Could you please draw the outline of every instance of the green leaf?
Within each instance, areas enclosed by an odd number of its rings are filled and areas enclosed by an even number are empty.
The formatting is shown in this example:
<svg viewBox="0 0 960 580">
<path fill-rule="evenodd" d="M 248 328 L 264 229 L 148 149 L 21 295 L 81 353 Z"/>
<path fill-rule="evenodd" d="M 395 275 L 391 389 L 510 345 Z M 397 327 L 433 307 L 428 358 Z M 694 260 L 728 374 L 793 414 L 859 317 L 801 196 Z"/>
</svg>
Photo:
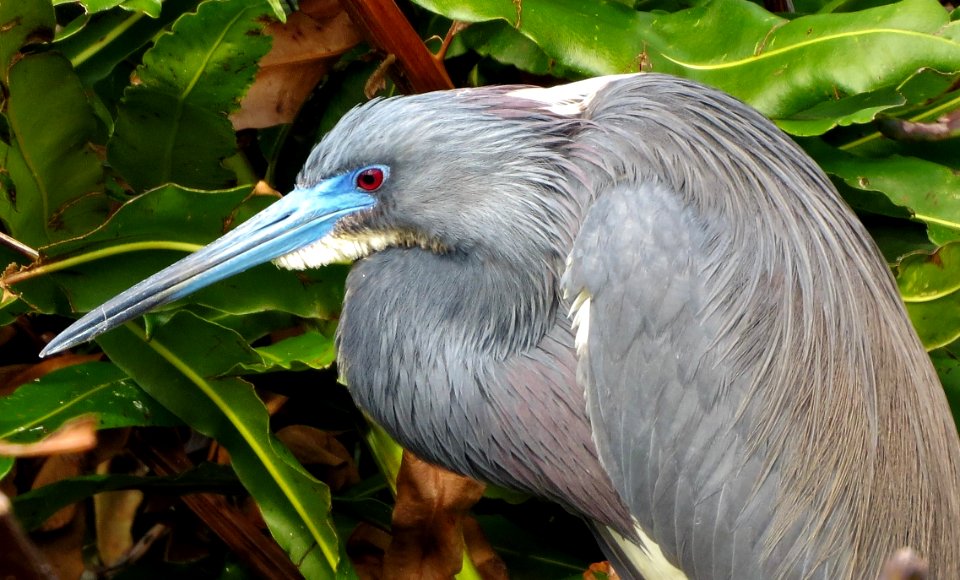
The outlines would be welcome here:
<svg viewBox="0 0 960 580">
<path fill-rule="evenodd" d="M 17 0 L 0 2 L 0 68 L 0 76 L 6 85 L 8 68 L 20 48 L 27 44 L 52 40 L 56 23 L 55 14 L 48 0 Z"/>
<path fill-rule="evenodd" d="M 960 76 L 958 72 L 947 74 L 928 68 L 923 68 L 895 87 L 886 87 L 872 92 L 859 94 L 833 101 L 825 101 L 806 111 L 802 111 L 776 122 L 782 129 L 794 135 L 801 136 L 819 135 L 834 127 L 865 123 L 875 120 L 882 112 L 884 117 L 904 117 L 916 121 L 925 121 L 931 110 L 939 111 L 934 117 L 956 106 L 956 96 L 951 92 Z M 868 135 L 841 147 L 842 149 L 869 152 L 870 148 L 864 148 L 864 144 L 870 143 L 874 153 L 885 154 L 895 153 L 896 143 L 886 140 L 881 144 L 876 142 L 882 137 L 879 132 L 873 131 Z M 890 149 L 880 153 L 876 149 Z"/>
<path fill-rule="evenodd" d="M 285 339 L 271 345 L 255 349 L 264 361 L 258 365 L 242 367 L 257 372 L 276 369 L 295 370 L 320 369 L 328 368 L 336 359 L 336 351 L 333 337 L 317 331 L 308 331 L 300 335 Z"/>
<path fill-rule="evenodd" d="M 77 313 L 89 311 L 111 297 L 211 241 L 274 201 L 273 196 L 251 195 L 249 187 L 218 191 L 197 191 L 170 185 L 153 190 L 127 202 L 99 229 L 86 236 L 45 247 L 43 260 L 37 265 L 6 279 L 28 304 L 43 312 Z M 348 267 L 339 265 L 303 272 L 283 271 L 270 263 L 242 273 L 195 293 L 183 301 L 235 314 L 279 310 L 307 318 L 332 319 L 339 311 Z"/>
<path fill-rule="evenodd" d="M 67 4 L 78 4 L 83 7 L 86 13 L 93 14 L 109 10 L 113 8 L 120 7 L 126 10 L 145 14 L 153 18 L 158 18 L 162 6 L 160 0 L 53 0 L 53 4 L 56 6 Z"/>
<path fill-rule="evenodd" d="M 296 7 L 296 0 L 267 0 L 274 16 L 281 22 L 286 22 L 286 17 L 288 10 L 292 10 L 291 6 Z"/>
<path fill-rule="evenodd" d="M 930 352 L 931 359 L 943 385 L 946 396 L 956 423 L 960 426 L 960 359 L 954 351 L 956 345 L 942 348 Z"/>
<path fill-rule="evenodd" d="M 717 0 L 671 14 L 636 12 L 617 2 L 584 3 L 576 0 L 526 0 L 520 4 L 487 0 L 418 0 L 418 4 L 452 19 L 474 22 L 501 19 L 511 24 L 561 64 L 587 75 L 633 72 L 642 69 L 679 75 L 713 85 L 742 99 L 772 118 L 785 118 L 826 102 L 895 85 L 924 66 L 951 73 L 960 70 L 960 44 L 956 42 L 957 28 L 936 0 L 907 0 L 854 13 L 804 16 L 790 21 L 768 13 L 761 6 L 745 0 Z M 774 78 L 777 82 L 757 82 Z"/>
<path fill-rule="evenodd" d="M 5 326 L 14 322 L 20 316 L 30 311 L 29 306 L 16 295 L 4 290 L 0 296 L 0 326 Z"/>
<path fill-rule="evenodd" d="M 172 426 L 180 423 L 142 390 L 122 371 L 112 364 L 100 362 L 92 362 L 60 369 L 18 389 L 11 395 L 0 398 L 0 439 L 22 443 L 38 441 L 53 432 L 67 421 L 83 415 L 96 415 L 98 429 L 134 426 Z M 0 457 L 0 479 L 7 473 L 12 465 L 12 459 Z"/>
<path fill-rule="evenodd" d="M 857 94 L 835 100 L 822 101 L 809 109 L 795 113 L 787 118 L 777 120 L 777 125 L 784 131 L 795 136 L 809 136 L 820 135 L 837 126 L 847 126 L 853 124 L 863 124 L 873 121 L 879 113 L 907 104 L 907 99 L 892 86 L 875 91 Z"/>
<path fill-rule="evenodd" d="M 904 257 L 897 263 L 897 282 L 901 295 L 906 302 L 925 302 L 935 300 L 960 290 L 960 243 L 947 243 L 935 251 L 915 253 Z"/>
<path fill-rule="evenodd" d="M 188 190 L 174 186 L 167 186 L 133 198 L 118 209 L 101 227 L 87 235 L 46 247 L 41 263 L 20 274 L 27 278 L 13 287 L 28 302 L 42 312 L 86 312 L 136 282 L 152 274 L 224 233 L 234 216 L 250 214 L 266 206 L 270 199 L 263 196 L 250 196 L 249 187 L 213 192 Z"/>
<path fill-rule="evenodd" d="M 155 330 L 149 341 L 141 329 L 130 323 L 100 337 L 98 341 L 113 361 L 138 381 L 142 388 L 194 429 L 216 439 L 229 450 L 234 468 L 244 486 L 256 500 L 273 535 L 307 578 L 330 578 L 339 567 L 338 539 L 330 518 L 330 496 L 328 488 L 308 474 L 271 434 L 267 412 L 249 384 L 237 378 L 218 378 L 239 362 L 254 363 L 258 357 L 238 334 L 181 311 Z"/>
<path fill-rule="evenodd" d="M 121 63 L 152 42 L 159 32 L 164 29 L 180 14 L 194 10 L 201 0 L 165 0 L 163 12 L 156 17 L 145 18 L 143 13 L 117 10 L 86 19 L 87 23 L 72 35 L 58 38 L 55 45 L 72 63 L 82 81 L 88 86 L 110 75 Z"/>
<path fill-rule="evenodd" d="M 898 286 L 907 308 L 908 313 L 925 347 L 930 350 L 950 344 L 960 337 L 960 242 L 951 242 L 931 252 L 916 252 L 903 257 L 896 266 Z"/>
<path fill-rule="evenodd" d="M 142 13 L 152 18 L 158 18 L 160 15 L 162 7 L 161 0 L 126 0 L 119 6 L 122 8 L 129 11 Z"/>
<path fill-rule="evenodd" d="M 452 57 L 466 49 L 471 49 L 483 56 L 488 56 L 502 63 L 509 64 L 536 75 L 549 75 L 564 76 L 562 68 L 558 69 L 554 61 L 534 42 L 503 21 L 491 21 L 474 24 L 457 34 L 447 56 Z"/>
<path fill-rule="evenodd" d="M 632 72 L 639 70 L 639 61 L 645 42 L 655 43 L 652 27 L 653 17 L 649 14 L 639 13 L 620 3 L 604 1 L 594 3 L 577 0 L 525 0 L 521 3 L 495 0 L 416 0 L 417 4 L 453 20 L 476 22 L 503 20 L 536 43 L 541 49 L 560 63 L 586 76 Z"/>
<path fill-rule="evenodd" d="M 222 235 L 234 226 L 262 210 L 278 198 L 274 196 L 253 194 L 249 186 L 216 191 L 195 190 L 172 185 L 166 185 L 133 198 L 122 205 L 101 227 L 87 235 L 43 248 L 45 258 L 75 257 L 79 252 L 90 252 L 159 240 L 164 240 L 190 245 L 203 245 Z"/>
<path fill-rule="evenodd" d="M 55 52 L 25 56 L 11 67 L 7 115 L 11 141 L 0 159 L 0 170 L 9 173 L 10 182 L 0 196 L 0 217 L 14 237 L 30 246 L 37 247 L 85 233 L 103 222 L 110 209 L 110 203 L 103 194 L 103 169 L 93 147 L 100 131 L 81 84 L 67 61 Z"/>
<path fill-rule="evenodd" d="M 783 118 L 812 107 L 817 103 L 875 90 L 898 83 L 923 67 L 949 72 L 960 70 L 960 46 L 955 39 L 956 31 L 939 3 L 933 0 L 906 0 L 898 3 L 847 14 L 812 15 L 789 21 L 771 15 L 755 4 L 743 1 L 714 2 L 656 20 L 654 31 L 672 40 L 670 45 L 654 47 L 661 53 L 650 55 L 654 70 L 687 76 L 728 91 L 746 101 L 770 117 Z M 776 79 L 776 82 L 757 82 L 757 79 Z"/>
<path fill-rule="evenodd" d="M 217 188 L 229 185 L 236 177 L 221 165 L 222 160 L 237 154 L 234 132 L 227 116 L 239 106 L 240 100 L 253 80 L 259 59 L 270 49 L 271 40 L 263 32 L 269 10 L 265 3 L 242 0 L 203 2 L 195 14 L 186 14 L 175 23 L 171 32 L 160 37 L 143 58 L 143 63 L 137 70 L 138 83 L 127 89 L 118 114 L 114 134 L 107 147 L 110 163 L 137 189 L 145 189 L 169 183 L 198 188 Z"/>
<path fill-rule="evenodd" d="M 900 85 L 898 91 L 906 98 L 909 103 L 915 104 L 922 103 L 947 94 L 954 89 L 956 83 L 960 77 L 960 72 L 955 72 L 948 74 L 929 68 L 923 68 Z"/>
<path fill-rule="evenodd" d="M 507 563 L 513 577 L 523 578 L 582 579 L 584 570 L 591 564 L 589 544 L 572 545 L 569 536 L 561 538 L 545 536 L 543 529 L 537 527 L 535 523 L 516 519 L 512 521 L 499 514 L 490 514 L 476 517 L 497 553 Z"/>
<path fill-rule="evenodd" d="M 864 158 L 825 145 L 820 142 L 804 142 L 806 149 L 827 173 L 835 175 L 851 188 L 868 192 L 880 192 L 896 205 L 908 209 L 914 219 L 924 222 L 927 226 L 930 239 L 939 245 L 960 238 L 960 198 L 953 193 L 960 190 L 960 176 L 950 168 L 925 160 L 895 155 L 883 158 Z"/>
<path fill-rule="evenodd" d="M 237 493 L 241 487 L 233 471 L 227 467 L 205 463 L 174 476 L 148 477 L 121 474 L 91 475 L 80 476 L 55 482 L 19 495 L 13 499 L 14 510 L 19 522 L 28 530 L 33 530 L 62 508 L 92 496 L 98 493 L 130 489 L 149 490 L 182 494 L 204 492 Z"/>
</svg>

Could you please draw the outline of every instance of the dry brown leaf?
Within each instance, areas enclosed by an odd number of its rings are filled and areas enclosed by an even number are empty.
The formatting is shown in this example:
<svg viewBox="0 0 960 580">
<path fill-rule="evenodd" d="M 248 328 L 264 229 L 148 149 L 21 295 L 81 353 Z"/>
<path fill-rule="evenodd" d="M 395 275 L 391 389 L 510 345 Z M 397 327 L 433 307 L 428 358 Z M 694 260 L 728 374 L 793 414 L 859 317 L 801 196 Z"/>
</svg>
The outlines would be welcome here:
<svg viewBox="0 0 960 580">
<path fill-rule="evenodd" d="M 13 516 L 10 501 L 4 494 L 0 494 L 0 573 L 4 579 L 52 579 L 56 577 L 55 572 L 36 547 Z"/>
<path fill-rule="evenodd" d="M 15 481 L 17 476 L 18 464 L 15 462 L 10 472 L 0 479 L 0 495 L 5 495 L 8 497 L 15 497 L 18 493 L 17 487 Z"/>
<path fill-rule="evenodd" d="M 464 539 L 470 558 L 481 577 L 485 580 L 506 580 L 510 577 L 506 565 L 495 552 L 488 541 L 479 524 L 472 516 L 466 516 L 462 523 Z"/>
<path fill-rule="evenodd" d="M 35 365 L 31 364 L 15 364 L 6 366 L 0 367 L 0 396 L 6 396 L 12 394 L 17 387 L 23 382 L 17 377 Z"/>
<path fill-rule="evenodd" d="M 432 465 L 405 451 L 397 479 L 397 498 L 392 521 L 393 539 L 384 557 L 383 579 L 449 579 L 461 569 L 464 548 L 463 519 L 469 510 L 482 496 L 484 486 L 475 481 Z"/>
<path fill-rule="evenodd" d="M 69 524 L 54 534 L 45 534 L 41 536 L 34 536 L 34 540 L 39 550 L 54 569 L 57 577 L 65 579 L 81 578 L 86 569 L 83 551 L 87 530 L 86 528 L 86 510 L 77 510 L 77 514 Z"/>
<path fill-rule="evenodd" d="M 292 425 L 281 429 L 276 434 L 277 438 L 287 446 L 296 458 L 303 464 L 310 467 L 334 491 L 360 482 L 360 475 L 349 451 L 332 433 L 303 425 Z"/>
<path fill-rule="evenodd" d="M 11 443 L 0 440 L 0 456 L 17 457 L 30 457 L 81 452 L 89 450 L 96 446 L 96 419 L 91 416 L 74 418 L 65 423 L 58 429 L 48 436 L 40 441 L 32 443 Z"/>
<path fill-rule="evenodd" d="M 4 346 L 17 335 L 17 328 L 13 325 L 7 325 L 0 328 L 0 347 Z M 7 292 L 5 289 L 3 298 L 5 302 L 7 298 Z"/>
<path fill-rule="evenodd" d="M 384 554 L 391 541 L 391 537 L 388 532 L 365 522 L 361 522 L 356 527 L 347 540 L 346 549 L 358 577 L 362 580 L 380 580 L 383 575 L 383 564 Z"/>
<path fill-rule="evenodd" d="M 207 457 L 207 461 L 221 465 L 228 465 L 231 461 L 229 451 L 224 447 L 215 441 L 212 441 L 208 450 Z"/>
<path fill-rule="evenodd" d="M 140 490 L 123 490 L 121 491 L 105 492 L 94 495 L 94 503 L 97 547 L 101 562 L 106 566 L 111 566 L 122 560 L 134 545 L 132 530 L 135 517 L 144 497 Z M 110 462 L 106 461 L 99 464 L 96 469 L 97 474 L 110 473 Z M 147 471 L 145 467 L 138 475 L 145 475 Z"/>
<path fill-rule="evenodd" d="M 267 26 L 266 33 L 273 37 L 273 44 L 269 53 L 262 58 L 254 83 L 242 100 L 240 109 L 230 116 L 235 129 L 259 128 L 292 122 L 304 101 L 339 56 L 360 42 L 360 34 L 338 3 L 327 0 L 301 0 L 299 11 L 289 15 L 286 23 L 277 23 Z"/>
<path fill-rule="evenodd" d="M 608 561 L 591 564 L 587 571 L 584 572 L 583 576 L 584 580 L 597 580 L 598 578 L 597 574 L 602 574 L 609 580 L 619 580 L 619 576 Z"/>
<path fill-rule="evenodd" d="M 31 489 L 37 489 L 62 480 L 81 475 L 84 459 L 82 455 L 72 453 L 70 454 L 55 455 L 46 459 L 32 482 Z M 47 532 L 63 528 L 75 519 L 77 512 L 77 504 L 72 504 L 59 510 L 49 518 L 40 526 L 39 530 Z"/>
<path fill-rule="evenodd" d="M 97 432 L 97 445 L 90 455 L 91 460 L 90 464 L 97 465 L 111 460 L 115 457 L 127 451 L 127 448 L 133 428 L 126 427 L 102 430 Z"/>
<path fill-rule="evenodd" d="M 261 395 L 261 398 L 266 408 L 269 415 L 272 416 L 279 412 L 288 401 L 289 397 L 275 393 L 266 392 Z"/>
<path fill-rule="evenodd" d="M 373 99 L 379 91 L 386 90 L 387 82 L 392 66 L 396 63 L 396 55 L 391 54 L 386 56 L 367 80 L 364 87 L 364 96 L 368 99 Z"/>
<path fill-rule="evenodd" d="M 282 195 L 279 191 L 270 186 L 266 181 L 260 179 L 255 185 L 250 195 L 264 195 L 277 198 L 280 198 Z"/>
<path fill-rule="evenodd" d="M 51 372 L 74 365 L 102 359 L 102 354 L 83 355 L 66 353 L 61 355 L 45 359 L 39 363 L 27 365 L 18 365 L 7 372 L 1 373 L 0 394 L 6 395 L 12 393 L 17 387 L 42 377 Z"/>
</svg>

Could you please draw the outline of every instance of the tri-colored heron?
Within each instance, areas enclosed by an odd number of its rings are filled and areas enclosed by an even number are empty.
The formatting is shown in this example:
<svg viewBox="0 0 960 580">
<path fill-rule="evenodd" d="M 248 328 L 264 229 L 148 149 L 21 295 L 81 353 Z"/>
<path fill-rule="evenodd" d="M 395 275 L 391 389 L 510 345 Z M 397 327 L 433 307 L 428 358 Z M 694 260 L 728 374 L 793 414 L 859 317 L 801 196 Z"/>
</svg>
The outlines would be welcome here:
<svg viewBox="0 0 960 580">
<path fill-rule="evenodd" d="M 623 578 L 875 578 L 886 558 L 904 545 L 928 558 L 934 578 L 960 578 L 960 442 L 938 379 L 908 320 L 889 271 L 873 242 L 826 177 L 800 149 L 760 115 L 724 93 L 666 75 L 642 74 L 599 78 L 550 89 L 487 87 L 379 100 L 350 111 L 310 154 L 293 192 L 212 244 L 125 292 L 81 319 L 47 346 L 45 353 L 63 350 L 157 306 L 269 259 L 284 268 L 304 269 L 342 260 L 359 260 L 350 273 L 338 335 L 339 367 L 358 404 L 416 454 L 463 474 L 554 500 L 588 519 Z"/>
</svg>

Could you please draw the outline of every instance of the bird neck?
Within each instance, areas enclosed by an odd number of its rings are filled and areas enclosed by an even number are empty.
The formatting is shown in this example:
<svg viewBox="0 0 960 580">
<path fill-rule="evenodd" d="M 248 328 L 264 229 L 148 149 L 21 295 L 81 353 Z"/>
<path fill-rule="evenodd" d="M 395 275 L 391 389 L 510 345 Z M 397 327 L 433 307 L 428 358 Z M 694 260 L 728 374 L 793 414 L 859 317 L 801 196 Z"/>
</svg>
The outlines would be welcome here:
<svg viewBox="0 0 960 580">
<path fill-rule="evenodd" d="M 338 333 L 338 358 L 341 372 L 358 404 L 409 448 L 429 460 L 449 466 L 463 466 L 476 442 L 470 432 L 456 431 L 479 421 L 500 382 L 490 379 L 496 364 L 519 352 L 535 347 L 554 322 L 557 305 L 555 265 L 540 264 L 521 271 L 502 260 L 462 254 L 439 255 L 416 248 L 382 250 L 356 264 L 348 277 L 345 303 Z"/>
</svg>

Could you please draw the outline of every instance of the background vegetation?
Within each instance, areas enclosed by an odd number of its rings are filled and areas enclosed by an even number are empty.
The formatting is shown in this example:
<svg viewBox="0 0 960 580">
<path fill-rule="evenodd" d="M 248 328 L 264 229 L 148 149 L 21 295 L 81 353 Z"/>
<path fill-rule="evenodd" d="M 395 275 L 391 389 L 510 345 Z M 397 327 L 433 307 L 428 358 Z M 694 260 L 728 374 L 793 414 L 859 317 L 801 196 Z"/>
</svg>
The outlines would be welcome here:
<svg viewBox="0 0 960 580">
<path fill-rule="evenodd" d="M 429 49 L 443 52 L 445 69 L 456 86 L 519 82 L 542 84 L 638 70 L 665 72 L 700 80 L 736 95 L 772 118 L 817 160 L 863 219 L 890 262 L 912 319 L 938 370 L 956 415 L 960 412 L 960 145 L 960 27 L 951 8 L 930 0 L 806 0 L 767 6 L 745 0 L 513 0 L 416 0 L 394 15 L 375 2 L 346 1 L 352 20 L 335 1 L 305 1 L 297 8 L 275 0 L 0 0 L 0 221 L 9 239 L 0 248 L 4 272 L 0 318 L 0 490 L 13 499 L 15 516 L 65 578 L 87 571 L 109 576 L 245 576 L 377 577 L 382 567 L 460 565 L 463 537 L 470 557 L 462 577 L 503 575 L 479 528 L 516 578 L 575 578 L 601 557 L 577 520 L 553 507 L 493 490 L 465 517 L 480 490 L 413 464 L 398 476 L 399 450 L 355 411 L 344 388 L 336 384 L 332 343 L 345 267 L 296 274 L 263 265 L 61 356 L 39 363 L 37 353 L 69 320 L 223 233 L 288 190 L 311 145 L 349 108 L 372 95 L 445 86 L 449 81 L 421 44 L 394 40 L 408 20 Z M 0 543 L 0 569 L 41 560 L 28 546 Z M 429 529 L 441 555 L 389 548 L 392 536 L 420 546 Z M 450 485 L 446 502 L 427 497 L 436 485 Z M 12 533 L 11 518 L 0 515 L 0 539 Z M 405 498 L 390 522 L 394 491 Z"/>
</svg>

